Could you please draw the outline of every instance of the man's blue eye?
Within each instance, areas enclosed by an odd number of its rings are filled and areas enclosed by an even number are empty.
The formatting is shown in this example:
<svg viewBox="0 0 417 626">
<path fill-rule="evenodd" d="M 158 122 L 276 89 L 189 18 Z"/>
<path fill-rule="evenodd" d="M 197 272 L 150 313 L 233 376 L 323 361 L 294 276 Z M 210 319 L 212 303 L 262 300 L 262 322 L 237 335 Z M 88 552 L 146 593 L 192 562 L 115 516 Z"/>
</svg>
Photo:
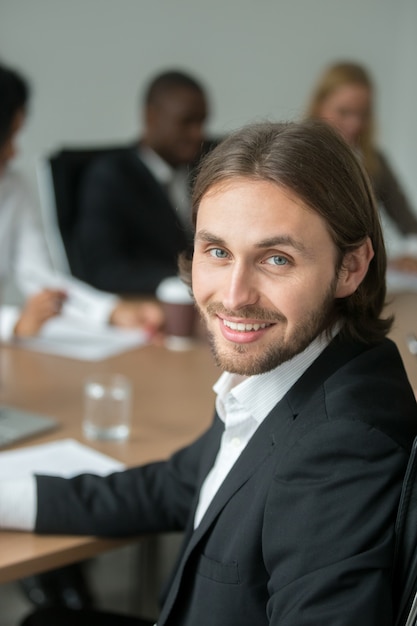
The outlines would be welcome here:
<svg viewBox="0 0 417 626">
<path fill-rule="evenodd" d="M 227 253 L 223 250 L 218 248 L 214 249 L 211 249 L 210 252 L 211 255 L 217 258 L 225 258 L 227 257 Z"/>
<path fill-rule="evenodd" d="M 289 262 L 288 261 L 285 257 L 279 255 L 275 255 L 275 256 L 270 257 L 267 261 L 269 264 L 279 266 L 285 265 Z"/>
</svg>

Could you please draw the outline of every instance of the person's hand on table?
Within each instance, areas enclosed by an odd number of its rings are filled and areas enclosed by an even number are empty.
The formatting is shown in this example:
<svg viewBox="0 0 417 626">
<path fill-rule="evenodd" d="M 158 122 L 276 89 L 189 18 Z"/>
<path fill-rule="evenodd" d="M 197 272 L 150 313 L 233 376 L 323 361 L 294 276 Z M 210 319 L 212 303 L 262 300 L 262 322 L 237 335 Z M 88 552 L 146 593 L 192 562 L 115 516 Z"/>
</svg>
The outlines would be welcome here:
<svg viewBox="0 0 417 626">
<path fill-rule="evenodd" d="M 31 297 L 26 301 L 19 318 L 14 328 L 14 335 L 17 337 L 27 337 L 36 335 L 46 321 L 60 314 L 64 302 L 67 296 L 64 291 L 56 289 L 46 289 Z"/>
<path fill-rule="evenodd" d="M 164 316 L 161 307 L 157 301 L 135 300 L 125 300 L 121 299 L 113 310 L 109 320 L 111 324 L 124 328 L 138 328 L 142 329 L 146 332 L 155 340 L 161 335 L 164 323 Z"/>
<path fill-rule="evenodd" d="M 412 256 L 402 256 L 393 259 L 389 261 L 389 267 L 396 270 L 406 272 L 413 273 L 417 273 L 417 258 Z"/>
</svg>

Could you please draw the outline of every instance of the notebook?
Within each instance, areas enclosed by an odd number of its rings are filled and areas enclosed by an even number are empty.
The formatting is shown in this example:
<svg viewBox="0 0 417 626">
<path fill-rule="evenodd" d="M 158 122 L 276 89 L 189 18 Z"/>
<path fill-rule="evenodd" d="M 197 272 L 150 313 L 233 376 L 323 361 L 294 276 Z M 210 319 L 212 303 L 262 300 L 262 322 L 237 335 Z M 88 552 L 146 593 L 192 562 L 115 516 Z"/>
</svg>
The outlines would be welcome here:
<svg viewBox="0 0 417 626">
<path fill-rule="evenodd" d="M 13 407 L 5 406 L 0 406 L 0 448 L 8 446 L 27 438 L 52 430 L 58 426 L 58 422 L 53 418 L 18 409 Z"/>
</svg>

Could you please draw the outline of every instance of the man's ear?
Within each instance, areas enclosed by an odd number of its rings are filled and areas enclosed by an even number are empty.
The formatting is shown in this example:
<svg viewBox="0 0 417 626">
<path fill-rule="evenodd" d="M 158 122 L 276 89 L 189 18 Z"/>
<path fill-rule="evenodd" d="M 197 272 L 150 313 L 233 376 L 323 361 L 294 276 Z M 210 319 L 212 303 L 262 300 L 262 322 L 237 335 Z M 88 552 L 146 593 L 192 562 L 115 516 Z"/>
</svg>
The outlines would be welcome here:
<svg viewBox="0 0 417 626">
<path fill-rule="evenodd" d="M 374 255 L 372 243 L 368 236 L 363 243 L 359 247 L 352 251 L 347 252 L 343 259 L 337 282 L 335 298 L 344 298 L 354 293 L 363 280 L 367 273 L 371 261 Z"/>
</svg>

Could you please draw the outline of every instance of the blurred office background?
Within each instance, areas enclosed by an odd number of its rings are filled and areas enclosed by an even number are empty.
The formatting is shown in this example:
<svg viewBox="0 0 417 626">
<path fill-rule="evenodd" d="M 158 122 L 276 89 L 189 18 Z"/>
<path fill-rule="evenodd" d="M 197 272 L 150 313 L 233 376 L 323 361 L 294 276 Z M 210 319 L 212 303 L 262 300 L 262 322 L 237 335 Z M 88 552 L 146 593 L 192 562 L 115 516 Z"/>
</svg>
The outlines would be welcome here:
<svg viewBox="0 0 417 626">
<path fill-rule="evenodd" d="M 417 94 L 415 63 L 417 56 L 417 0 L 229 0 L 73 0 L 69 3 L 62 0 L 0 0 L 0 59 L 23 72 L 32 81 L 33 97 L 29 121 L 22 135 L 20 165 L 35 184 L 34 164 L 37 158 L 63 146 L 130 141 L 139 129 L 138 102 L 142 88 L 155 72 L 171 67 L 183 68 L 197 75 L 207 87 L 211 98 L 212 114 L 208 129 L 213 134 L 222 134 L 249 121 L 266 119 L 282 120 L 300 117 L 312 86 L 325 65 L 339 59 L 353 59 L 366 65 L 376 82 L 380 145 L 385 150 L 413 204 L 417 209 L 417 117 L 415 113 Z"/>
</svg>

